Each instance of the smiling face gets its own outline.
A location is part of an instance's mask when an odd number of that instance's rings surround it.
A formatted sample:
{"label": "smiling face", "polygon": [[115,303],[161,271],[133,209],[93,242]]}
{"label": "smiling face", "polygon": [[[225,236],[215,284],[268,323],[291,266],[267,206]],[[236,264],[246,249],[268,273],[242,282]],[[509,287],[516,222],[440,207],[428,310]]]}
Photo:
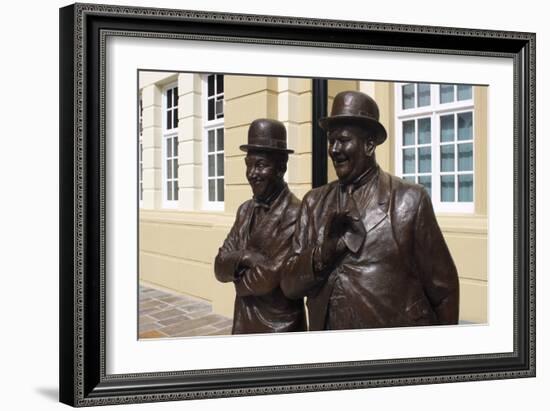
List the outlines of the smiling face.
{"label": "smiling face", "polygon": [[277,154],[261,151],[249,150],[245,158],[246,170],[246,177],[252,189],[255,198],[262,201],[268,199],[272,194],[280,189],[284,183],[283,178],[285,170],[284,167],[285,161]]}
{"label": "smiling face", "polygon": [[373,165],[375,144],[368,137],[365,130],[356,126],[340,126],[330,130],[328,134],[328,140],[329,146],[328,151],[333,163],[338,178],[342,184],[348,184],[352,182],[369,168]]}

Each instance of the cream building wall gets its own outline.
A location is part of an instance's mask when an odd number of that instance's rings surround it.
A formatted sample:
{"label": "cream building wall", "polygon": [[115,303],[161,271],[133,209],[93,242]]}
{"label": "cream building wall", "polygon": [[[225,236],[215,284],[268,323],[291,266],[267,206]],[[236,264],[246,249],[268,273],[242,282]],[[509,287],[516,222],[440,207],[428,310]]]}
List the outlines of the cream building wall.
{"label": "cream building wall", "polygon": [[[140,280],[204,299],[212,303],[214,312],[232,317],[234,295],[233,284],[221,284],[214,278],[213,261],[233,222],[236,210],[240,204],[252,196],[244,172],[244,153],[238,147],[246,143],[248,126],[255,119],[265,117],[278,119],[286,125],[288,136],[288,146],[296,151],[290,156],[286,179],[292,191],[300,198],[311,188],[311,105],[312,99],[310,79],[245,76],[224,76],[225,180],[225,201],[223,211],[205,211],[202,203],[203,157],[203,90],[201,75],[189,73],[146,73],[140,75],[140,90],[143,102],[143,200],[140,206]],[[465,321],[482,322],[487,321],[487,234],[486,197],[486,90],[475,87],[475,172],[476,202],[474,214],[438,214],[438,219],[460,274],[461,297],[460,318]],[[171,84],[178,84],[179,120],[178,134],[179,148],[179,200],[175,209],[163,209],[162,192],[162,89]],[[388,140],[377,148],[377,160],[383,169],[395,173],[394,88],[392,83],[331,80],[328,85],[329,111],[334,97],[339,91],[354,89],[365,91],[378,101],[382,121],[389,134]],[[328,182],[337,178],[329,160]]]}

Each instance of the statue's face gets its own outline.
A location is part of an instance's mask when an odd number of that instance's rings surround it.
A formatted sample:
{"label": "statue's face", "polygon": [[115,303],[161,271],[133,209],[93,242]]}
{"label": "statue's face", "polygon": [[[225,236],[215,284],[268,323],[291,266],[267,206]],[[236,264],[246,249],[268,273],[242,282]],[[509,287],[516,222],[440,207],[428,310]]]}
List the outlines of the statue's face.
{"label": "statue's face", "polygon": [[346,184],[351,183],[371,166],[375,146],[369,138],[368,140],[365,130],[356,126],[342,126],[330,130],[328,134],[328,140],[329,146],[328,151],[333,163],[337,176],[341,183]]}
{"label": "statue's face", "polygon": [[255,198],[259,200],[265,200],[279,187],[282,182],[283,174],[276,160],[269,153],[260,151],[249,151],[245,157],[246,169],[246,177],[252,189]]}

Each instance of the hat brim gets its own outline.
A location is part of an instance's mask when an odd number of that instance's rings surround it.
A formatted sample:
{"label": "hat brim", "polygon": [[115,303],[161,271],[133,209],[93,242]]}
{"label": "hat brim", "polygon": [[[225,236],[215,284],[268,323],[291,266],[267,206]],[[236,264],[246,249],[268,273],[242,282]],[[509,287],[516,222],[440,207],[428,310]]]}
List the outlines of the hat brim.
{"label": "hat brim", "polygon": [[252,150],[263,151],[270,152],[285,153],[289,154],[294,153],[294,150],[289,149],[285,149],[267,146],[261,145],[247,144],[239,146],[240,150],[247,152],[247,151]]}
{"label": "hat brim", "polygon": [[366,127],[374,133],[374,142],[377,146],[381,144],[387,139],[387,132],[383,125],[379,122],[373,119],[367,117],[350,115],[337,115],[339,116],[325,117],[320,119],[318,123],[320,127],[326,131],[339,124],[351,124],[360,125]]}

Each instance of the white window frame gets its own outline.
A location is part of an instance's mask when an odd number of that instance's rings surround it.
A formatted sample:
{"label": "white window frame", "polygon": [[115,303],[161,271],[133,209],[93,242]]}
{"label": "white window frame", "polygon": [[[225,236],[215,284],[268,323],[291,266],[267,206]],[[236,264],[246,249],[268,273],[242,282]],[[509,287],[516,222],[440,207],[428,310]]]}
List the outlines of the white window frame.
{"label": "white window frame", "polygon": [[[179,121],[178,126],[171,129],[167,129],[167,118],[166,114],[168,109],[166,101],[168,90],[179,86],[177,82],[165,86],[162,91],[162,135],[163,133],[162,142],[162,188],[163,208],[177,208],[179,201],[179,171],[178,174],[178,178],[171,178],[171,180],[177,184],[178,199],[168,200],[168,194],[167,185],[168,181],[167,162],[170,159],[175,159],[178,163],[179,168],[179,137],[178,139]],[[177,156],[168,158],[167,155],[167,151],[168,139],[175,139],[178,144]],[[179,114],[179,95],[176,101],[178,101],[178,116]]]}
{"label": "white window frame", "polygon": [[[208,131],[215,129],[223,128],[225,123],[225,77],[224,80],[224,91],[223,96],[224,114],[223,118],[216,119],[209,121],[208,118],[208,76],[218,73],[211,73],[202,75],[202,95],[203,129],[202,170],[202,184],[203,188],[202,193],[202,209],[209,211],[224,211],[225,207],[225,201],[209,201],[209,188],[208,183],[210,179],[208,175],[208,154],[212,154],[208,152]],[[224,162],[225,164],[225,129],[224,132],[224,150],[211,152],[217,156],[218,153],[223,153]],[[225,198],[225,194],[226,168],[224,163],[224,200]]]}
{"label": "white window frame", "polygon": [[[430,105],[408,109],[402,109],[402,86],[411,83],[395,83],[395,99],[394,103],[395,115],[395,175],[403,177],[403,146],[402,135],[403,129],[402,125],[404,121],[429,117],[431,118],[431,175],[432,179],[431,194],[431,199],[436,213],[459,213],[470,214],[475,212],[476,165],[475,158],[475,108],[474,94],[472,85],[472,99],[457,101],[457,84],[454,89],[455,101],[439,104],[439,84],[431,84],[430,93]],[[458,125],[456,119],[454,124],[455,130],[455,172],[440,172],[440,116],[450,114],[456,115],[464,112],[472,112],[472,140],[457,140],[457,129]],[[473,174],[472,202],[458,202],[458,177],[455,178],[455,202],[441,202],[441,187],[440,183],[441,175],[458,175],[462,174]],[[457,144],[472,142],[473,151],[472,155],[473,171],[462,172],[457,170],[458,166],[458,151]],[[427,174],[417,172],[418,162],[417,151],[415,150],[415,176]],[[418,129],[415,125],[415,149],[418,145],[416,139]],[[417,94],[415,94],[415,104],[417,101]]]}

